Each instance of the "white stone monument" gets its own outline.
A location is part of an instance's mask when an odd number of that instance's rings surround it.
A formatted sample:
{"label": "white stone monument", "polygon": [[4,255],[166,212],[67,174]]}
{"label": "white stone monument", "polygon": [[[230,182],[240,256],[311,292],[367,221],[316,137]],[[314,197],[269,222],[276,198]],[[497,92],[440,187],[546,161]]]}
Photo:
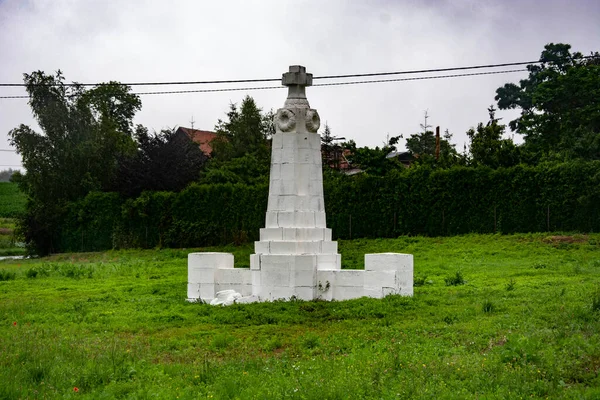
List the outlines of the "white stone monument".
{"label": "white stone monument", "polygon": [[233,290],[241,295],[235,302],[262,301],[296,298],[307,300],[319,299],[332,300],[343,300],[365,296],[379,298],[390,294],[413,295],[413,258],[411,254],[388,253],[365,255],[365,270],[341,270],[341,256],[337,252],[337,242],[332,241],[332,231],[327,228],[324,204],[320,137],[317,131],[320,125],[320,119],[316,110],[311,109],[304,90],[312,84],[312,74],[307,73],[303,66],[291,66],[288,72],[283,74],[282,83],[290,89],[283,108],[278,110],[275,120],[276,132],[272,139],[272,152],[268,203],[265,228],[260,230],[260,241],[255,242],[255,254],[251,255],[250,269],[233,268],[233,255],[228,253],[190,253],[188,259],[188,299],[211,302],[217,297],[217,293],[224,290]]}

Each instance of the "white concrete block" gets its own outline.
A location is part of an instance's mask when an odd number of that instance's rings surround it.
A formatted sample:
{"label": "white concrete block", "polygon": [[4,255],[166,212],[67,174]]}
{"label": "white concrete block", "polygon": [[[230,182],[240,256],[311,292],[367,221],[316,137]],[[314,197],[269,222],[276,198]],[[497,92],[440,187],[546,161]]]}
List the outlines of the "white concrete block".
{"label": "white concrete block", "polygon": [[393,295],[402,294],[400,288],[384,287],[381,288],[382,293],[382,297],[388,296],[389,295]]}
{"label": "white concrete block", "polygon": [[323,254],[337,254],[338,250],[338,243],[335,241],[322,241],[321,244],[321,251],[319,251]]}
{"label": "white concrete block", "polygon": [[270,174],[270,180],[282,179],[281,178],[281,164],[279,163],[275,163],[271,165]]}
{"label": "white concrete block", "polygon": [[326,286],[327,282],[329,282],[330,286],[330,288],[336,286],[337,282],[336,278],[338,273],[339,273],[339,270],[318,270],[317,273],[317,286],[320,282],[322,286]]}
{"label": "white concrete block", "polygon": [[396,280],[396,271],[392,270],[387,271],[363,271],[364,275],[364,286],[369,288],[382,287],[388,287],[397,288],[398,286]]}
{"label": "white concrete block", "polygon": [[299,134],[293,133],[282,134],[282,147],[285,148],[291,149],[295,149],[298,147],[298,143],[297,139],[298,135]]}
{"label": "white concrete block", "polygon": [[333,288],[332,299],[334,300],[341,301],[346,300],[363,297],[364,295],[364,291],[362,286],[358,286],[354,287],[350,286],[338,286]]}
{"label": "white concrete block", "polygon": [[272,140],[271,145],[272,149],[281,149],[283,146],[283,134],[281,133],[276,133],[276,134],[272,136]]}
{"label": "white concrete block", "polygon": [[364,288],[364,270],[341,270],[336,272],[336,287],[357,287]]}
{"label": "white concrete block", "polygon": [[287,255],[276,255],[273,254],[269,255],[261,255],[261,269],[270,270],[268,269],[279,268],[285,266],[289,267],[291,258]]}
{"label": "white concrete block", "polygon": [[311,144],[309,138],[309,134],[297,134],[297,145],[298,149],[309,149],[311,148]]}
{"label": "white concrete block", "polygon": [[381,287],[364,287],[363,290],[363,296],[374,298],[381,298],[385,295],[382,294],[384,293]]}
{"label": "white concrete block", "polygon": [[217,269],[200,268],[188,267],[188,283],[197,283],[201,284],[210,283],[214,283],[215,279],[215,272]]}
{"label": "white concrete block", "polygon": [[310,196],[310,210],[320,212],[324,212],[324,202],[322,197],[318,196]]}
{"label": "white concrete block", "polygon": [[310,209],[310,200],[309,196],[303,195],[297,195],[299,196],[295,196],[295,210],[298,211],[309,211]]}
{"label": "white concrete block", "polygon": [[248,268],[233,268],[231,269],[221,269],[216,271],[215,278],[215,282],[224,285],[234,284],[235,285],[252,285],[251,276],[251,270]]}
{"label": "white concrete block", "polygon": [[257,288],[262,285],[261,284],[261,271],[259,270],[251,270],[251,277],[253,290],[252,291],[253,294],[257,294]]}
{"label": "white concrete block", "polygon": [[341,255],[337,254],[318,254],[317,257],[317,268],[327,270],[341,270]]}
{"label": "white concrete block", "polygon": [[250,256],[250,269],[253,270],[260,270],[261,268],[260,257],[262,256],[259,254],[253,254],[251,255]]}
{"label": "white concrete block", "polygon": [[188,267],[201,268],[233,268],[234,258],[233,254],[229,253],[211,252],[199,252],[188,254]]}
{"label": "white concrete block", "polygon": [[293,178],[289,179],[285,179],[282,175],[281,186],[281,190],[280,194],[285,195],[295,195],[296,193],[296,183],[294,179]]}
{"label": "white concrete block", "polygon": [[[294,142],[294,147],[287,147],[289,148],[284,147],[282,150],[282,162],[285,163],[295,163],[296,161],[296,155],[297,149]],[[285,142],[284,145],[285,147]]]}
{"label": "white concrete block", "polygon": [[[313,149],[302,149],[300,148],[296,151],[298,151],[298,156],[296,160],[298,163],[303,164],[310,164],[314,163],[314,158],[313,153],[316,151]],[[307,170],[307,176],[308,174],[308,168]]]}
{"label": "white concrete block", "polygon": [[313,288],[316,286],[317,278],[316,269],[312,271],[308,270],[293,270],[292,275],[293,280],[291,286],[297,287],[300,286],[304,286],[308,287],[309,286]]}
{"label": "white concrete block", "polygon": [[280,170],[280,175],[282,180],[293,180],[295,177],[296,164],[290,163],[286,164],[282,164]]}
{"label": "white concrete block", "polygon": [[215,298],[215,292],[216,294],[215,288],[216,284],[201,284],[199,287],[199,294],[200,298],[204,301],[209,301]]}
{"label": "white concrete block", "polygon": [[321,253],[321,247],[322,241],[293,241],[296,245],[296,254],[317,254]]}
{"label": "white concrete block", "polygon": [[365,270],[399,270],[413,271],[413,254],[391,253],[375,253],[373,254],[365,254]]}
{"label": "white concrete block", "polygon": [[284,195],[278,197],[277,208],[279,210],[292,212],[296,210],[296,197],[298,196],[290,195]]}
{"label": "white concrete block", "polygon": [[200,284],[198,283],[188,283],[187,288],[187,298],[190,299],[196,299],[200,298]]}
{"label": "white concrete block", "polygon": [[255,253],[258,254],[269,254],[270,250],[269,246],[270,242],[266,241],[255,241]]}
{"label": "white concrete block", "polygon": [[295,212],[293,211],[280,211],[282,212],[278,212],[277,223],[279,227],[295,227]]}
{"label": "white concrete block", "polygon": [[281,148],[273,148],[271,158],[271,165],[276,164],[281,164],[283,159],[283,149]]}
{"label": "white concrete block", "polygon": [[[323,228],[323,240],[327,241],[331,241],[332,239],[332,230],[328,228]],[[320,229],[322,228],[318,228],[316,229]]]}
{"label": "white concrete block", "polygon": [[310,147],[314,149],[321,149],[321,140],[320,135],[316,134],[309,134],[308,138]]}
{"label": "white concrete block", "polygon": [[273,241],[269,243],[269,251],[264,253],[273,254],[297,254],[297,242],[293,241]]}
{"label": "white concrete block", "polygon": [[282,240],[284,239],[283,230],[285,228],[261,228],[260,231],[260,240],[263,241],[278,240]]}
{"label": "white concrete block", "polygon": [[307,227],[315,227],[315,213],[310,211],[298,211],[294,213],[294,227],[300,227],[298,228]]}
{"label": "white concrete block", "polygon": [[315,226],[325,228],[326,226],[326,219],[325,212],[316,212],[314,216],[315,216]]}
{"label": "white concrete block", "polygon": [[312,272],[317,270],[316,266],[317,266],[317,255],[297,255],[293,257],[293,261],[290,261],[290,266],[291,264],[293,270],[298,271],[308,271]]}
{"label": "white concrete block", "polygon": [[278,212],[276,211],[267,211],[266,214],[266,228],[275,228],[279,227],[278,222]]}
{"label": "white concrete block", "polygon": [[316,293],[314,287],[296,287],[292,295],[299,299],[307,301],[313,300],[317,298]]}
{"label": "white concrete block", "polygon": [[264,287],[291,287],[291,272],[290,268],[283,268],[275,270],[268,271],[263,268],[261,271],[261,285]]}

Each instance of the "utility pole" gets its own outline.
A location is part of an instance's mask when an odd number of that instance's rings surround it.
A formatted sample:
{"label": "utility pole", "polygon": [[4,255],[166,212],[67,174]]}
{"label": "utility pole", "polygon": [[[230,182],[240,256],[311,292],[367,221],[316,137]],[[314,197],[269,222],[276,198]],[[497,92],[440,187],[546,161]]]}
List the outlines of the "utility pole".
{"label": "utility pole", "polygon": [[192,115],[191,120],[190,122],[192,131],[194,130],[194,124],[195,122],[193,117]]}

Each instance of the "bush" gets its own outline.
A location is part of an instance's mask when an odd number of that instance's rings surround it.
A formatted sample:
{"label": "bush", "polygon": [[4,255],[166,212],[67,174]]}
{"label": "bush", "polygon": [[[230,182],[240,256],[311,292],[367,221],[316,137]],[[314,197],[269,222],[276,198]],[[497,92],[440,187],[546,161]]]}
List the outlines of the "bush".
{"label": "bush", "polygon": [[[325,201],[328,227],[332,228],[334,240],[364,237],[397,237],[401,235],[421,235],[436,236],[491,232],[511,233],[553,230],[570,231],[600,231],[600,161],[513,167],[494,170],[482,167],[474,168],[459,167],[434,170],[425,166],[415,167],[402,171],[393,170],[384,177],[363,175],[349,177],[335,174],[324,174]],[[115,193],[91,193],[85,199],[52,213],[41,231],[36,210],[29,210],[22,227],[36,235],[24,236],[31,241],[47,241],[44,246],[56,251],[92,251],[113,248],[196,247],[241,243],[259,239],[259,229],[264,227],[268,193],[267,184],[247,185],[239,182],[207,185],[193,184],[181,192],[145,192],[137,198],[123,202]],[[544,264],[535,264],[533,268],[544,268]],[[46,237],[35,232],[46,232]]]}
{"label": "bush", "polygon": [[0,270],[0,281],[6,281],[13,280],[16,278],[16,274],[17,273],[4,270]]}
{"label": "bush", "polygon": [[449,276],[444,279],[445,281],[446,286],[456,286],[465,284],[465,281],[461,271],[457,271],[454,276]]}

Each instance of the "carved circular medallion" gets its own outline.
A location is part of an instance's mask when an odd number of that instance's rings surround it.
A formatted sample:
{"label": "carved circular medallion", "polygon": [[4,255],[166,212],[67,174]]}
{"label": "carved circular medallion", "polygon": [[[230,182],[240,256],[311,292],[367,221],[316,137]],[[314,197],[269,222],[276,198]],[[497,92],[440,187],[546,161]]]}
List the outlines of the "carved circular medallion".
{"label": "carved circular medallion", "polygon": [[313,109],[309,109],[306,114],[306,127],[309,132],[316,133],[318,130],[320,126],[320,118],[317,111]]}
{"label": "carved circular medallion", "polygon": [[287,132],[292,131],[295,127],[296,123],[295,114],[291,110],[287,109],[279,109],[277,113],[276,119],[277,127],[283,132]]}

